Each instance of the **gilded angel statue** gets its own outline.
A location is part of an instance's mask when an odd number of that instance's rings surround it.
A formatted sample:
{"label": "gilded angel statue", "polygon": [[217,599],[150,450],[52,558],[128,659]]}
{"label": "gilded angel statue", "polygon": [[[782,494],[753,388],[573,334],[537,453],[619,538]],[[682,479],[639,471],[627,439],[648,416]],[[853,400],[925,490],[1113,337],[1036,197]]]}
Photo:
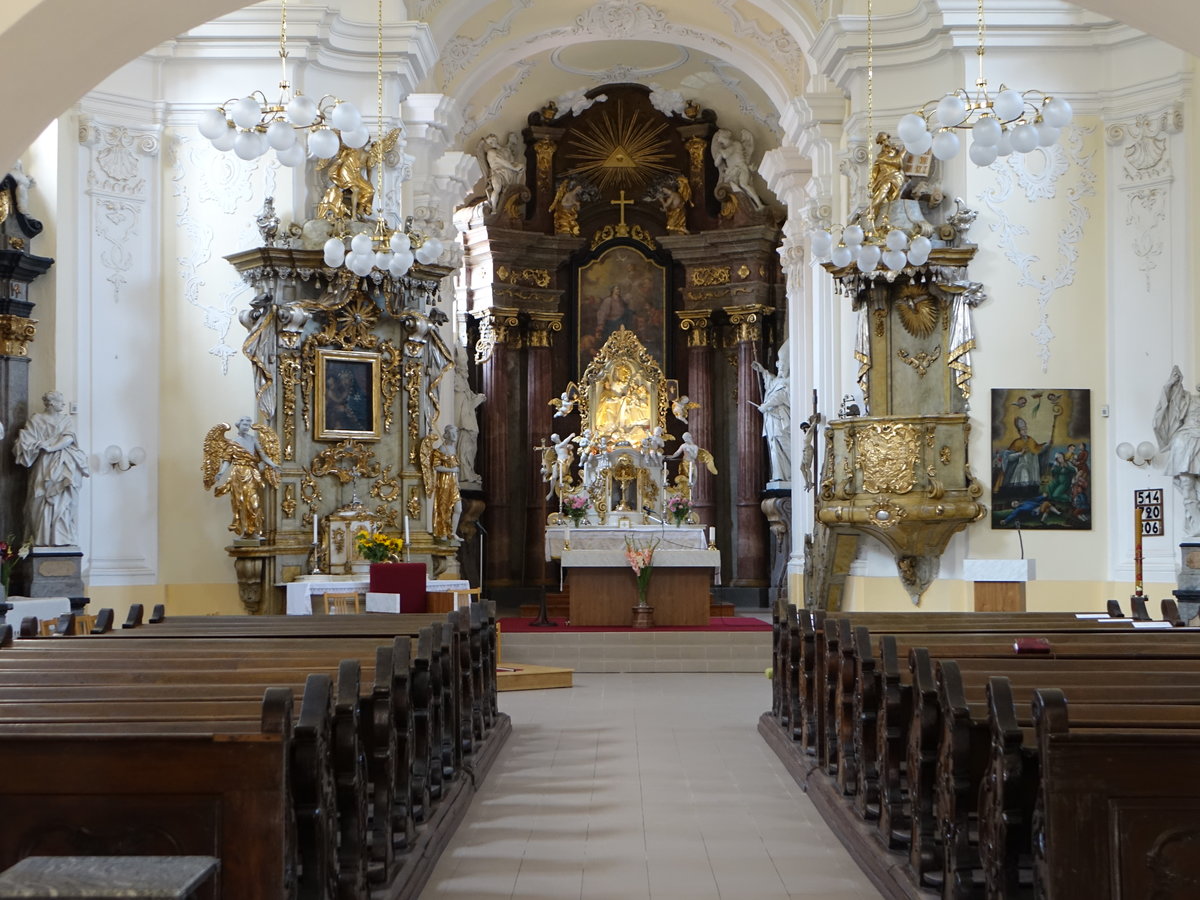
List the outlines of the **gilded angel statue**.
{"label": "gilded angel statue", "polygon": [[244,416],[236,421],[236,433],[231,437],[226,436],[230,427],[226,422],[213,426],[204,438],[202,467],[203,485],[206,490],[215,488],[214,496],[229,494],[233,518],[228,529],[243,537],[262,535],[264,521],[262,496],[264,482],[278,489],[280,481],[279,475],[280,447],[277,435],[265,425],[254,424],[249,416]]}
{"label": "gilded angel statue", "polygon": [[383,164],[387,156],[396,150],[401,134],[400,129],[393,129],[380,141],[373,141],[360,148],[352,148],[342,144],[337,154],[329,159],[320,159],[317,164],[318,172],[328,168],[328,177],[330,184],[317,207],[317,218],[364,220],[372,213],[375,190],[370,180],[370,171]]}

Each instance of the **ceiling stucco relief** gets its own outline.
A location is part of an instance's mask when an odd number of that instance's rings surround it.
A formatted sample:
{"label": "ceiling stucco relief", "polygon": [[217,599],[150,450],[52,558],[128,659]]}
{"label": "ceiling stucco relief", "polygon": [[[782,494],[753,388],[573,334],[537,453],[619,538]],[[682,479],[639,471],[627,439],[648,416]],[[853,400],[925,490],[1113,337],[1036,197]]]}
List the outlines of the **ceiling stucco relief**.
{"label": "ceiling stucco relief", "polygon": [[[645,78],[675,69],[688,62],[690,55],[687,49],[678,45],[645,41],[629,41],[615,42],[601,41],[587,44],[576,44],[557,48],[551,53],[550,60],[554,66],[565,72],[586,77],[598,83],[604,83],[614,80],[607,75],[619,67],[634,80]],[[618,58],[638,60],[638,64],[611,65],[611,61]]]}
{"label": "ceiling stucco relief", "polygon": [[522,60],[515,65],[515,72],[493,100],[478,114],[473,112],[474,107],[470,105],[464,110],[463,122],[457,134],[460,141],[497,118],[507,100],[517,92],[536,67],[536,61]]}
{"label": "ceiling stucco relief", "polygon": [[[708,58],[707,63],[712,73],[701,73],[695,76],[696,80],[707,82],[710,86],[715,82],[731,93],[737,102],[739,110],[776,138],[777,142],[783,138],[783,131],[780,126],[778,113],[772,109],[763,110],[751,99],[743,88],[741,79],[732,74],[738,69],[716,58]],[[685,86],[690,86],[689,79],[685,79]]]}
{"label": "ceiling stucco relief", "polygon": [[468,67],[485,47],[495,38],[509,33],[513,19],[522,10],[530,7],[534,0],[511,0],[511,7],[501,19],[490,22],[483,34],[476,38],[471,38],[464,35],[456,35],[448,41],[442,49],[441,58],[443,73],[442,89],[446,90],[459,72]]}
{"label": "ceiling stucco relief", "polygon": [[782,65],[784,71],[788,74],[792,86],[797,89],[805,82],[806,68],[803,54],[798,43],[780,24],[771,19],[768,31],[764,30],[756,19],[746,18],[737,8],[737,0],[715,0],[715,5],[728,15],[733,25],[734,34],[739,37],[748,38],[761,49]]}

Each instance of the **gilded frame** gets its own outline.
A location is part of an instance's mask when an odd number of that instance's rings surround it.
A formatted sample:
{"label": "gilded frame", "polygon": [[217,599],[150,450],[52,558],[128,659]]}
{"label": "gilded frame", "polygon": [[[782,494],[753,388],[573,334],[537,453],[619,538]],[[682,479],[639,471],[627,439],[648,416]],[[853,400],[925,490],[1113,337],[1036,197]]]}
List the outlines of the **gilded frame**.
{"label": "gilded frame", "polygon": [[314,439],[332,441],[351,439],[366,441],[381,440],[383,427],[380,354],[371,352],[319,349],[316,360],[316,391]]}

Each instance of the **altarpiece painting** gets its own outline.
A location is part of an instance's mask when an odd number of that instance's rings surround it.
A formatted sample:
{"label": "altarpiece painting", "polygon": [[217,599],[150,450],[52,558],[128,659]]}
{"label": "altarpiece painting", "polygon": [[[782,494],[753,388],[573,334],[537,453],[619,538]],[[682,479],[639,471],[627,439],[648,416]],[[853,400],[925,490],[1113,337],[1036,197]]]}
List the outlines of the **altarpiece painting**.
{"label": "altarpiece painting", "polygon": [[666,367],[666,333],[665,322],[667,291],[666,268],[630,246],[615,246],[578,269],[576,300],[577,346],[577,372],[583,372],[610,336],[621,328],[634,332],[658,365]]}
{"label": "altarpiece painting", "polygon": [[992,458],[992,528],[1000,529],[1089,530],[1092,526],[1090,475],[1090,391],[1085,389],[992,389]]}

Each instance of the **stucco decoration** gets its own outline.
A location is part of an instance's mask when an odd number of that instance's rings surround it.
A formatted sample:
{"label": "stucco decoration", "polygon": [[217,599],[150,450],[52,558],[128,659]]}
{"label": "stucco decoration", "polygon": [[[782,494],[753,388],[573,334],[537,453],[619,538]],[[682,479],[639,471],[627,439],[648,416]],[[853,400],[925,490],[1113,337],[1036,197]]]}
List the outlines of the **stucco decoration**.
{"label": "stucco decoration", "polygon": [[[1076,278],[1079,248],[1090,213],[1084,201],[1095,194],[1096,173],[1091,167],[1094,151],[1085,152],[1085,142],[1096,130],[1091,128],[1066,128],[1058,144],[1023,155],[1013,153],[1007,159],[1007,164],[990,167],[997,178],[993,186],[978,195],[996,217],[991,227],[1005,256],[1018,270],[1017,286],[1036,289],[1039,321],[1032,333],[1043,373],[1048,371],[1054,332],[1050,325],[1050,302],[1057,291],[1073,284]],[[1062,189],[1068,213],[1055,239],[1058,255],[1050,274],[1036,274],[1041,257],[1020,247],[1021,237],[1028,234],[1028,227],[1013,220],[1009,213],[1009,202],[1019,189],[1029,201],[1054,199]],[[1068,184],[1065,178],[1068,172],[1075,172],[1075,179]]]}
{"label": "stucco decoration", "polygon": [[158,157],[160,141],[156,133],[132,130],[125,127],[100,123],[82,115],[78,122],[78,143],[91,148],[93,155],[93,164],[87,175],[88,188],[92,190],[127,196],[140,196],[146,192],[146,174],[142,171],[144,159]]}
{"label": "stucco decoration", "polygon": [[1115,147],[1123,147],[1124,175],[1127,182],[1142,183],[1149,181],[1171,180],[1173,176],[1169,148],[1169,136],[1181,132],[1183,125],[1183,113],[1181,104],[1175,104],[1158,114],[1137,116],[1133,122],[1109,124],[1105,132],[1106,144]]}
{"label": "stucco decoration", "polygon": [[1130,226],[1132,249],[1137,260],[1138,270],[1144,274],[1147,293],[1151,291],[1153,274],[1164,251],[1163,228],[1167,218],[1167,206],[1168,196],[1166,190],[1160,187],[1147,187],[1128,192],[1125,224]]}
{"label": "stucco decoration", "polygon": [[120,302],[122,289],[127,281],[126,274],[132,266],[134,257],[131,249],[138,231],[140,204],[109,197],[96,197],[95,230],[97,235],[106,245],[99,255],[100,262],[108,272],[104,279],[112,285],[114,302]]}
{"label": "stucco decoration", "polygon": [[741,80],[733,74],[737,68],[721,60],[708,56],[703,62],[711,68],[710,72],[695,72],[685,77],[681,82],[681,86],[690,90],[693,95],[703,96],[717,87],[722,87],[731,93],[737,103],[739,111],[781,141],[784,134],[779,124],[779,115],[772,110],[765,112],[759,108],[743,89]]}
{"label": "stucco decoration", "polygon": [[533,0],[511,0],[511,7],[501,19],[489,22],[483,34],[476,38],[471,38],[464,35],[456,35],[447,42],[442,51],[443,77],[442,87],[443,91],[447,89],[457,74],[472,64],[482,49],[496,37],[508,34],[513,20],[519,12],[530,7]]}
{"label": "stucco decoration", "polygon": [[[802,87],[805,71],[804,58],[799,46],[793,37],[782,27],[775,27],[768,31],[763,28],[756,19],[749,19],[742,15],[736,7],[738,0],[715,0],[715,5],[729,16],[734,34],[739,37],[748,38],[771,58],[780,64],[789,77],[791,85],[795,88]],[[779,26],[772,20],[771,25]]]}
{"label": "stucco decoration", "polygon": [[673,23],[662,9],[639,0],[599,0],[576,18],[574,27],[553,29],[531,37],[527,43],[537,43],[549,38],[583,34],[619,39],[641,39],[648,33],[680,37],[704,45],[728,50],[732,49],[730,44],[702,30]]}
{"label": "stucco decoration", "polygon": [[[276,167],[261,160],[249,164],[213,149],[206,140],[177,137],[171,148],[171,177],[176,208],[175,219],[180,238],[177,245],[187,254],[177,257],[179,275],[183,281],[183,299],[201,313],[203,327],[216,334],[216,342],[206,351],[220,361],[222,374],[228,375],[230,359],[240,352],[228,342],[232,325],[250,289],[221,256],[261,242],[255,226],[255,212],[262,206],[262,195],[275,195]],[[234,339],[240,344],[240,333]]]}
{"label": "stucco decoration", "polygon": [[462,125],[458,133],[458,140],[463,140],[497,117],[508,99],[517,92],[536,67],[536,62],[528,60],[522,60],[513,67],[511,74],[501,90],[485,109],[477,113],[469,105],[465,112]]}

